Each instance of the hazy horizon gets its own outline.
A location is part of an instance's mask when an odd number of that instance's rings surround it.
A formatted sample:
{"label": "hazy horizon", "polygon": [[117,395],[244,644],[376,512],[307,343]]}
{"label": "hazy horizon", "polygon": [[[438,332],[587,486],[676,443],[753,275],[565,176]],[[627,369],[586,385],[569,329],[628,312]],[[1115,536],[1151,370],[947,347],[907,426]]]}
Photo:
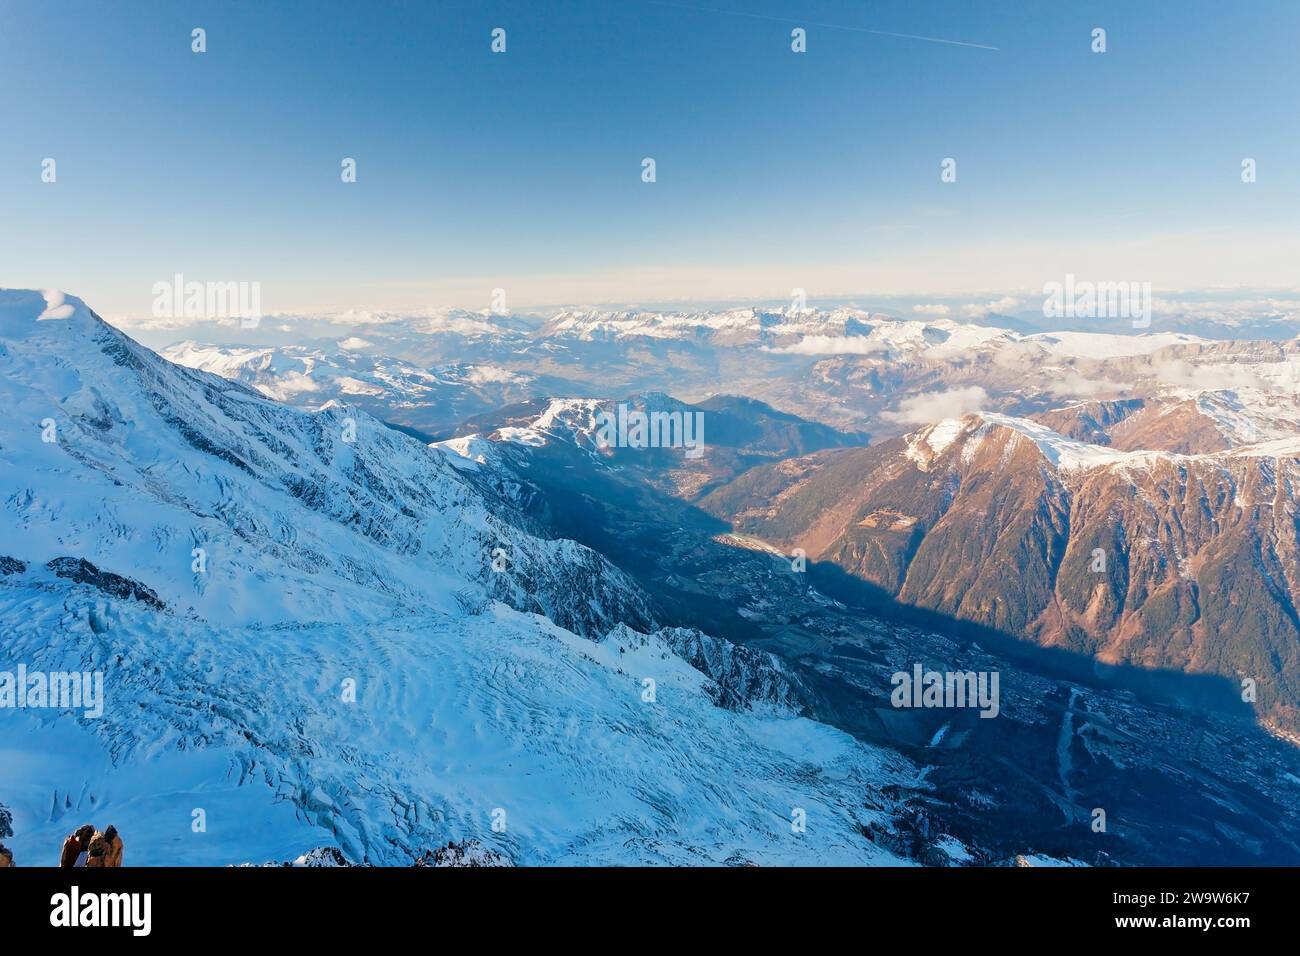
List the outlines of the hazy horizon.
{"label": "hazy horizon", "polygon": [[[0,150],[0,194],[8,224],[0,243],[0,286],[67,289],[107,316],[148,315],[154,284],[178,273],[202,282],[258,282],[265,312],[486,308],[499,288],[512,312],[554,304],[782,300],[801,287],[812,298],[960,295],[964,290],[1031,290],[1066,274],[1166,288],[1295,288],[1300,249],[1296,126],[1281,122],[1300,72],[1291,47],[1300,7],[1268,2],[1233,11],[1230,31],[1212,4],[1185,4],[1172,21],[1159,10],[1104,3],[1079,11],[890,3],[869,10],[838,0],[806,5],[638,2],[610,6],[586,1],[547,11],[522,2],[358,10],[342,2],[265,8],[143,3],[112,9],[79,1],[9,8],[0,51],[6,142]],[[794,52],[791,32],[802,24],[807,51]],[[1095,29],[1105,29],[1105,52],[1093,52]],[[491,50],[495,29],[505,30],[503,53]],[[643,181],[644,159],[655,160],[654,182]],[[355,182],[344,182],[344,160],[355,160]]]}

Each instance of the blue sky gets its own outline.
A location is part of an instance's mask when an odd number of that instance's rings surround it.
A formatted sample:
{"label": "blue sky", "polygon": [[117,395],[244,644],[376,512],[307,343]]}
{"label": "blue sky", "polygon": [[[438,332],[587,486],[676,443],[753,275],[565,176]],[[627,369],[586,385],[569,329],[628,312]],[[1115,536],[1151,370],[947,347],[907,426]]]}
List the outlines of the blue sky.
{"label": "blue sky", "polygon": [[[509,305],[781,297],[798,285],[817,295],[978,292],[1037,287],[1068,272],[1100,279],[1151,281],[1163,289],[1300,285],[1299,3],[956,3],[768,2],[348,3],[0,2],[0,286],[65,288],[112,317],[148,312],[154,283],[182,272],[187,279],[260,281],[267,310],[404,309],[446,305],[487,307],[492,287],[506,288]],[[808,53],[790,52],[790,29],[807,23]],[[957,40],[996,50],[888,36],[869,30]],[[507,29],[507,53],[490,53],[491,28]],[[358,183],[340,182],[342,158],[357,159]],[[1257,159],[1258,183],[1240,182],[1242,158]],[[207,29],[207,53],[191,53],[191,28]],[[1090,52],[1090,31],[1107,29],[1107,53]],[[957,159],[957,182],[939,181],[943,158]],[[44,157],[57,160],[57,183],[40,182]],[[656,159],[657,182],[641,182],[641,159]]]}

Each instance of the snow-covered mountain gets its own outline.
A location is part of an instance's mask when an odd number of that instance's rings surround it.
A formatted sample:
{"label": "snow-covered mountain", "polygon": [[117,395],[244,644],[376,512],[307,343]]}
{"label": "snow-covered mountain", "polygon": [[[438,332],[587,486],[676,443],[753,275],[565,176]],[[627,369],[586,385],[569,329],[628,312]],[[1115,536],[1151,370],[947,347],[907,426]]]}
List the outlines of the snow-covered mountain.
{"label": "snow-covered mountain", "polygon": [[488,363],[457,362],[427,367],[374,352],[372,343],[354,336],[314,346],[247,347],[206,345],[187,341],[164,348],[159,354],[178,365],[213,373],[246,385],[273,399],[315,412],[332,401],[354,405],[387,422],[427,434],[446,430],[467,418],[529,398],[547,388],[563,385],[525,370],[512,370]]}
{"label": "snow-covered mountain", "polygon": [[697,632],[661,629],[638,585],[598,554],[572,541],[547,540],[511,499],[509,481],[470,469],[350,407],[330,403],[314,414],[285,407],[234,381],[172,365],[104,323],[75,297],[0,291],[0,394],[10,411],[0,429],[0,637],[5,671],[103,673],[103,716],[13,706],[0,708],[0,802],[12,812],[17,863],[51,862],[66,830],[87,820],[118,825],[133,863],[223,863],[294,858],[321,844],[337,845],[353,862],[404,863],[452,842],[476,839],[517,863],[886,862],[896,858],[863,835],[887,822],[894,789],[916,782],[911,763],[802,716],[797,685],[771,655],[744,651]]}
{"label": "snow-covered mountain", "polygon": [[1022,332],[996,326],[992,320],[962,321],[942,317],[906,318],[850,307],[823,309],[812,308],[740,309],[694,312],[619,311],[560,311],[535,333],[535,338],[576,339],[585,341],[694,340],[729,346],[755,345],[781,352],[809,355],[874,355],[896,359],[948,358],[1015,345],[1025,345],[1040,353],[1070,357],[1111,358],[1150,354],[1170,346],[1204,344],[1207,340],[1187,333],[1171,331],[1124,334],[1081,330],[1044,332]]}
{"label": "snow-covered mountain", "polygon": [[[781,412],[761,402],[737,396],[718,395],[697,403],[686,403],[660,392],[646,392],[619,399],[546,398],[517,404],[465,420],[456,430],[456,437],[441,444],[461,456],[490,455],[493,441],[536,447],[557,443],[569,444],[607,465],[635,475],[641,482],[689,500],[756,465],[820,449],[860,444],[869,438],[864,434],[849,434]],[[618,423],[634,415],[644,416],[646,427],[640,434],[624,429],[621,442]]]}
{"label": "snow-covered mountain", "polygon": [[812,417],[813,407],[827,408],[880,436],[904,434],[915,426],[983,409],[1025,418],[1073,402],[1156,399],[1162,402],[1189,401],[1216,394],[1251,417],[1258,416],[1292,428],[1300,425],[1300,342],[1233,341],[1213,342],[1170,333],[1131,335],[1088,333],[1018,335],[1010,332],[971,341],[955,334],[934,344],[872,351],[825,348],[800,382],[775,383],[762,393],[780,407]]}
{"label": "snow-covered mountain", "polygon": [[807,335],[848,335],[865,333],[873,327],[870,313],[855,309],[828,310],[783,308],[769,310],[739,308],[730,310],[690,312],[567,310],[555,314],[537,333],[538,338],[574,338],[586,341],[647,339],[708,341],[719,345],[770,344]]}

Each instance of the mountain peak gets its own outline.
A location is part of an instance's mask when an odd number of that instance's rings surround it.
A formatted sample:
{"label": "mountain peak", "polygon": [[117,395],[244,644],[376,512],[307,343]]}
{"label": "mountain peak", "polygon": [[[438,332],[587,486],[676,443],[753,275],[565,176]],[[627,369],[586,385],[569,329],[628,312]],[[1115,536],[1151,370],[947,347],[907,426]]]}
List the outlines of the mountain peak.
{"label": "mountain peak", "polygon": [[937,422],[907,436],[906,456],[922,470],[929,470],[936,461],[951,454],[960,456],[961,461],[968,463],[986,442],[999,439],[1006,452],[1022,442],[1029,442],[1056,471],[1084,470],[1109,465],[1148,461],[1165,453],[1149,450],[1122,451],[1068,437],[1034,420],[991,412],[978,412]]}
{"label": "mountain peak", "polygon": [[107,325],[89,309],[81,299],[55,290],[38,291],[34,290],[0,289],[0,335],[7,339],[25,339],[34,335],[47,334],[52,330],[37,323],[60,323],[67,328],[88,330]]}

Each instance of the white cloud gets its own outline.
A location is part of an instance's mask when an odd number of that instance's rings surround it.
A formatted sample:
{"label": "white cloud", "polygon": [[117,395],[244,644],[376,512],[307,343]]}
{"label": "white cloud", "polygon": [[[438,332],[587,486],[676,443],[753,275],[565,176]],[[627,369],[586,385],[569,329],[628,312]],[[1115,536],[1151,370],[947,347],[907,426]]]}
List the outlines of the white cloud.
{"label": "white cloud", "polygon": [[865,355],[887,351],[888,345],[884,342],[864,336],[806,336],[798,342],[790,345],[768,349],[768,351],[783,354],[818,355],[829,355],[848,354]]}
{"label": "white cloud", "polygon": [[912,312],[943,318],[947,318],[953,311],[949,305],[938,303],[925,303],[912,306]]}
{"label": "white cloud", "polygon": [[981,304],[977,303],[970,303],[963,306],[961,311],[962,317],[973,318],[982,318],[990,313],[1006,314],[1020,311],[1023,306],[1023,299],[1013,296],[1004,296],[998,299]]}
{"label": "white cloud", "polygon": [[903,424],[924,424],[950,418],[955,418],[970,412],[982,410],[989,397],[987,392],[979,386],[969,386],[933,394],[914,396],[903,400],[896,411],[886,412],[881,417]]}
{"label": "white cloud", "polygon": [[1180,359],[1153,362],[1153,371],[1162,384],[1202,391],[1213,390],[1231,390],[1243,388],[1268,389],[1267,385],[1256,372],[1246,365],[1227,362],[1221,363],[1193,365]]}
{"label": "white cloud", "polygon": [[1122,395],[1128,393],[1128,387],[1106,379],[1092,379],[1072,370],[1063,370],[1058,374],[1053,376],[1046,386],[1047,394],[1057,398],[1091,398],[1100,395]]}
{"label": "white cloud", "polygon": [[1300,318],[1300,304],[1292,293],[1284,296],[1259,295],[1234,298],[1226,298],[1221,296],[1191,299],[1183,299],[1155,297],[1151,307],[1157,315],[1210,320],[1230,325],[1260,320],[1279,321],[1294,321]]}

